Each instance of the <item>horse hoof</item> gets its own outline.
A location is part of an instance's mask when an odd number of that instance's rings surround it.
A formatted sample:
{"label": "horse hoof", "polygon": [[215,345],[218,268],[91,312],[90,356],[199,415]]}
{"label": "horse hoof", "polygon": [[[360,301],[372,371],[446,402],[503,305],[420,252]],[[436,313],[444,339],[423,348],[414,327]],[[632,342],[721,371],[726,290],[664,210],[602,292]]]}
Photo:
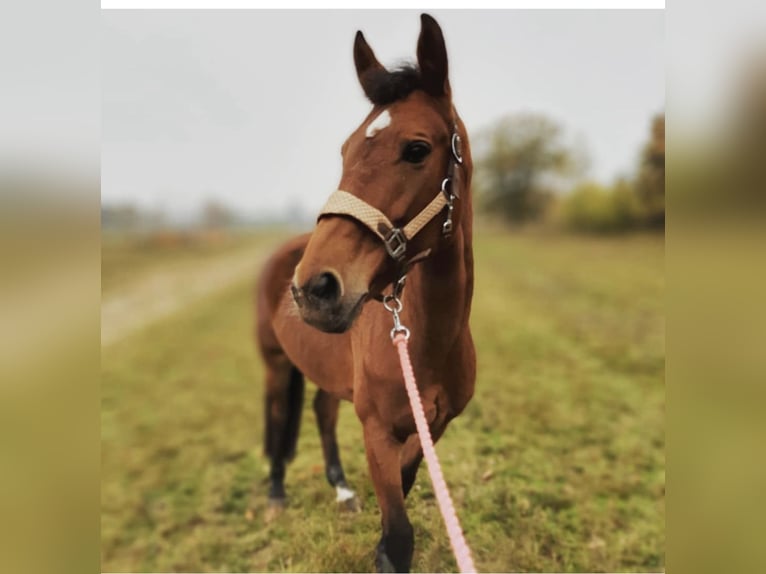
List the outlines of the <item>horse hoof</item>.
{"label": "horse hoof", "polygon": [[341,511],[351,513],[359,513],[362,509],[360,500],[355,495],[354,497],[342,502],[338,502],[338,506]]}
{"label": "horse hoof", "polygon": [[355,492],[344,486],[337,486],[336,489],[337,494],[336,501],[339,507],[342,511],[355,512],[359,512],[361,509],[361,505],[358,498],[355,493]]}
{"label": "horse hoof", "polygon": [[270,498],[268,503],[268,507],[265,514],[265,522],[269,523],[273,521],[281,515],[284,510],[286,506],[286,499],[282,498]]}
{"label": "horse hoof", "polygon": [[376,558],[376,566],[377,572],[382,573],[395,573],[398,571],[385,553],[378,551]]}

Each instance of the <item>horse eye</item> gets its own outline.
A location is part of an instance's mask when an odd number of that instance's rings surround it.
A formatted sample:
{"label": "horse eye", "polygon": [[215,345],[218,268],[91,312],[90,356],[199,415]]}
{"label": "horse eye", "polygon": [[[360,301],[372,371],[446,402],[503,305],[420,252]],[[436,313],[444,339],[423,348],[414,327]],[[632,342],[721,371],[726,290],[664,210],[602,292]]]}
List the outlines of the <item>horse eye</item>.
{"label": "horse eye", "polygon": [[422,162],[431,151],[431,147],[426,142],[420,141],[415,141],[407,144],[402,153],[402,159],[407,162],[416,164]]}

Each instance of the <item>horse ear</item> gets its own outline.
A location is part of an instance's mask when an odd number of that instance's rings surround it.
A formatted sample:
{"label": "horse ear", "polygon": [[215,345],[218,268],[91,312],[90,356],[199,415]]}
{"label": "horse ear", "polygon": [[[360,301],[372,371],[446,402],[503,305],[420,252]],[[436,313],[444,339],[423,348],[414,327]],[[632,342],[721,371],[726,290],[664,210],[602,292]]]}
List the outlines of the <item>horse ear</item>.
{"label": "horse ear", "polygon": [[450,89],[448,77],[448,66],[446,48],[442,31],[436,20],[427,14],[421,14],[421,32],[418,40],[417,53],[418,62],[420,69],[424,88],[426,92],[435,97],[450,96]]}
{"label": "horse ear", "polygon": [[375,75],[374,72],[385,70],[366,41],[361,31],[357,31],[354,44],[354,60],[358,78],[361,85],[367,97],[371,99],[371,95],[370,91],[371,87],[371,77]]}

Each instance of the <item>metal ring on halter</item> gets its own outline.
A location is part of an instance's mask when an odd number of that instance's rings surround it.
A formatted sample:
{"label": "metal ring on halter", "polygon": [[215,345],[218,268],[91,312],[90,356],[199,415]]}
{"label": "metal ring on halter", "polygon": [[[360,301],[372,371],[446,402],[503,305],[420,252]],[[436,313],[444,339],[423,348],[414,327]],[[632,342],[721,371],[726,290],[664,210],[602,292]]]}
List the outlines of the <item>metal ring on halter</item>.
{"label": "metal ring on halter", "polygon": [[452,196],[451,191],[448,191],[448,186],[451,187],[452,179],[451,177],[445,177],[442,182],[441,185],[441,192],[445,194],[446,197]]}
{"label": "metal ring on halter", "polygon": [[[401,312],[403,308],[403,304],[401,300],[397,296],[393,294],[389,294],[384,296],[383,300],[383,304],[386,310],[393,313],[397,313]],[[396,303],[395,307],[390,306],[388,302],[392,301]]]}
{"label": "metal ring on halter", "polygon": [[400,325],[399,327],[395,326],[390,333],[390,337],[393,341],[397,333],[401,333],[405,336],[405,340],[409,340],[410,336],[410,331],[407,327]]}
{"label": "metal ring on halter", "polygon": [[453,132],[451,142],[451,148],[454,159],[456,160],[458,164],[463,164],[463,159],[460,148],[462,143],[461,139],[457,132]]}

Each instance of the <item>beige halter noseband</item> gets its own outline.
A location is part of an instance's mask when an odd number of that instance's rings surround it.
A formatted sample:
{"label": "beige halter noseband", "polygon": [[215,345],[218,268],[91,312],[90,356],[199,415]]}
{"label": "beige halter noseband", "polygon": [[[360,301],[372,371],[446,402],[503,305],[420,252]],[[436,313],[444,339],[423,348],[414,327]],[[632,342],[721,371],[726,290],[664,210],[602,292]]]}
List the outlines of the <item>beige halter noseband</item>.
{"label": "beige halter noseband", "polygon": [[455,125],[451,137],[451,155],[446,177],[443,179],[440,190],[431,202],[403,227],[396,227],[384,213],[353,194],[342,190],[337,190],[331,195],[321,211],[318,218],[330,215],[342,215],[351,217],[361,223],[382,240],[389,255],[405,268],[430,255],[431,247],[406,260],[408,242],[447,206],[447,217],[442,226],[442,232],[445,237],[451,236],[453,226],[452,215],[455,199],[459,197],[459,193],[453,184],[456,167],[462,164],[461,139],[457,132],[457,125]]}

